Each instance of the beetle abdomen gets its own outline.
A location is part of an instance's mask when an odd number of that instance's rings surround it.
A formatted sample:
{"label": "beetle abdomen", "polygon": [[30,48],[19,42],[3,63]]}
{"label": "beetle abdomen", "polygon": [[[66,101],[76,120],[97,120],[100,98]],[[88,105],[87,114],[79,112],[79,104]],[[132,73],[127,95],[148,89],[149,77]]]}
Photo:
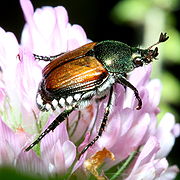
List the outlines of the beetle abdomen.
{"label": "beetle abdomen", "polygon": [[43,98],[42,94],[38,93],[37,96],[36,101],[39,109],[43,111],[47,111],[51,109],[54,110],[58,107],[62,108],[75,105],[78,102],[82,95],[81,93],[74,94],[66,96],[62,96],[64,95],[60,96],[62,97],[51,99],[50,98],[48,102],[48,100]]}
{"label": "beetle abdomen", "polygon": [[108,93],[109,88],[115,83],[115,79],[114,76],[110,75],[102,80],[101,83],[97,85],[94,85],[93,88],[90,89],[85,91],[80,91],[74,92],[72,89],[70,94],[69,92],[66,93],[60,93],[54,97],[46,91],[45,87],[43,84],[43,82],[40,83],[40,86],[38,90],[36,101],[39,109],[43,111],[47,111],[50,109],[54,110],[58,107],[63,108],[68,108],[68,106],[73,106],[77,108],[75,109],[81,109],[89,105],[90,101],[92,98],[92,97],[96,95],[98,99],[104,96]]}

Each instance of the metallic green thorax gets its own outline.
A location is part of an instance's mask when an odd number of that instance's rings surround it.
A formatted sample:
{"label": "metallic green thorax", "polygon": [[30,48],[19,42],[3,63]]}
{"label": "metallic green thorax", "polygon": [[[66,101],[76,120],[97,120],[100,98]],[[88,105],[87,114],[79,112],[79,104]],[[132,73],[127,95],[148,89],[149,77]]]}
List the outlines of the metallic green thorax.
{"label": "metallic green thorax", "polygon": [[142,54],[143,54],[148,50],[144,50],[137,48],[135,48],[131,47],[124,43],[118,41],[108,40],[106,41],[102,41],[97,44],[94,48],[94,52],[95,56],[104,66],[108,71],[109,72],[123,73],[121,74],[127,73],[131,71],[136,67],[133,61],[133,59],[137,57],[141,58]]}
{"label": "metallic green thorax", "polygon": [[126,73],[133,70],[134,68],[131,57],[132,55],[131,48],[127,45],[121,42],[117,41],[113,41],[107,40],[108,41],[103,41],[97,44],[94,48],[95,55],[98,60],[101,61],[104,66],[109,72],[113,72]]}

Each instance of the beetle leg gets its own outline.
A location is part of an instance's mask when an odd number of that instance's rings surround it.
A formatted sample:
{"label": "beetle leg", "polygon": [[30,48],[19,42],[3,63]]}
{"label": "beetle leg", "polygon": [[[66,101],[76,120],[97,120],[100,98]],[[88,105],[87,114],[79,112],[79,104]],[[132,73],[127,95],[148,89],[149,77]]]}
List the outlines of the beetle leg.
{"label": "beetle leg", "polygon": [[108,103],[106,107],[103,120],[102,120],[100,128],[99,127],[98,135],[87,145],[86,146],[81,152],[79,156],[79,157],[87,151],[89,147],[91,147],[100,137],[105,129],[106,123],[107,125],[108,116],[110,112],[110,108],[112,103],[113,87],[113,85],[110,90],[109,98]]}
{"label": "beetle leg", "polygon": [[118,80],[117,78],[118,83],[122,84],[123,86],[127,86],[128,87],[132,90],[134,91],[135,96],[138,101],[138,107],[137,105],[136,109],[139,110],[142,108],[142,101],[139,95],[139,93],[137,89],[124,77],[122,76],[118,76]]}
{"label": "beetle leg", "polygon": [[60,53],[60,54],[52,56],[43,56],[35,54],[33,54],[34,58],[38,60],[47,61],[52,61],[57,58],[63,54],[65,53]]}
{"label": "beetle leg", "polygon": [[58,125],[64,121],[66,117],[68,117],[71,112],[76,108],[74,107],[70,107],[70,108],[65,110],[57,117],[56,118],[44,131],[45,132],[42,132],[38,138],[30,145],[25,149],[25,151],[29,151],[31,149],[37,144],[41,141],[41,139],[49,133],[49,132],[54,130]]}

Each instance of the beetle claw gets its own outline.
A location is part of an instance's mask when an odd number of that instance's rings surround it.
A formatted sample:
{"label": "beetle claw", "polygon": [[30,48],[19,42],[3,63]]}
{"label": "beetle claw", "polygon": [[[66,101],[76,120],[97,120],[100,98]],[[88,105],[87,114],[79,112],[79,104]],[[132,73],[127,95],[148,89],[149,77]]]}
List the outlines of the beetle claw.
{"label": "beetle claw", "polygon": [[143,107],[138,105],[136,108],[136,110],[139,110]]}

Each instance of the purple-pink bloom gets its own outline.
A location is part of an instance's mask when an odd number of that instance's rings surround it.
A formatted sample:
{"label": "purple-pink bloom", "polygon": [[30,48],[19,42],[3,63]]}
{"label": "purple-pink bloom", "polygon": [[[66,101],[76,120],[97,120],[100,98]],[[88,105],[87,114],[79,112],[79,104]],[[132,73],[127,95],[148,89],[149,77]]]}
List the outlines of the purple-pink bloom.
{"label": "purple-pink bloom", "polygon": [[24,0],[20,0],[20,1],[26,21],[27,22],[23,30],[21,39],[21,43],[23,47],[27,47],[30,51],[36,54],[45,55],[56,55],[60,53],[69,51],[87,43],[87,38],[85,33],[81,26],[77,25],[71,25],[68,21],[68,16],[67,12],[64,7],[60,6],[53,8],[48,6],[38,9],[34,12],[33,7],[30,1]]}
{"label": "purple-pink bloom", "polygon": [[[28,152],[24,152],[25,146],[32,141],[35,136],[30,137],[28,133],[37,135],[35,134],[42,130],[47,120],[52,121],[55,115],[49,117],[48,113],[40,114],[35,101],[36,93],[41,76],[42,65],[35,61],[32,52],[38,52],[38,49],[45,50],[39,53],[49,52],[49,54],[65,52],[88,42],[84,30],[78,25],[71,25],[68,21],[68,17],[65,8],[61,7],[54,8],[48,7],[38,10],[34,13],[32,5],[30,1],[24,0],[21,4],[27,23],[23,29],[21,45],[19,45],[15,37],[12,33],[6,32],[2,29],[0,29],[0,52],[1,56],[0,61],[1,72],[0,87],[0,99],[2,116],[1,127],[6,130],[1,130],[1,134],[0,138],[1,144],[0,148],[1,156],[1,164],[7,164],[15,166],[22,170],[42,174],[54,173],[65,174],[74,161],[76,154],[76,149],[74,143],[70,141],[68,135],[65,124],[63,123],[52,133],[51,133],[41,142],[41,153],[43,158],[38,157],[36,153],[32,151]],[[47,21],[48,16],[56,23],[53,26],[47,24],[53,21]],[[39,24],[39,20],[45,23],[50,29],[43,27]],[[23,141],[17,137],[17,131],[24,137]],[[61,45],[52,44],[60,42]],[[38,19],[42,17],[42,21]],[[45,30],[44,34],[41,30]],[[48,40],[49,43],[44,43]],[[41,119],[41,123],[39,120],[36,119]]]}
{"label": "purple-pink bloom", "polygon": [[[130,77],[131,81],[137,86],[143,100],[143,105],[142,109],[138,111],[135,109],[136,105],[133,93],[129,91],[126,95],[125,100],[124,99],[123,87],[119,85],[116,86],[116,92],[123,92],[118,94],[118,98],[116,98],[115,102],[106,130],[102,136],[94,146],[94,147],[89,150],[90,155],[96,151],[105,147],[112,152],[115,156],[115,161],[109,161],[103,166],[105,171],[106,170],[124,160],[133,152],[142,146],[142,151],[139,152],[139,156],[134,162],[134,167],[127,170],[128,173],[122,177],[129,179],[137,179],[141,177],[145,178],[148,172],[149,174],[149,179],[154,179],[162,176],[171,169],[173,174],[171,179],[173,179],[178,171],[178,169],[175,165],[174,168],[168,167],[168,163],[165,158],[172,148],[172,144],[174,144],[175,138],[179,132],[179,124],[175,124],[174,117],[172,114],[168,113],[162,119],[158,125],[158,122],[156,116],[159,111],[158,106],[157,108],[160,99],[161,87],[160,81],[156,79],[150,81],[151,66],[140,68],[133,71]],[[101,121],[100,120],[103,114],[103,110],[105,106],[103,101],[99,110],[100,118],[98,115],[97,121]],[[94,130],[91,137],[95,136],[99,126],[99,122],[97,122],[97,127],[95,126]],[[141,160],[143,164],[138,164],[138,161],[143,157],[147,161]],[[82,164],[78,162],[74,169],[78,168]],[[89,142],[86,139],[83,144],[84,146]],[[138,80],[132,77],[139,77]]]}
{"label": "purple-pink bloom", "polygon": [[16,161],[16,158],[21,151],[21,148],[24,144],[26,140],[26,136],[25,133],[17,130],[16,132],[12,132],[14,131],[8,127],[2,120],[0,117],[0,162],[1,166],[3,164],[10,165],[14,165]]}
{"label": "purple-pink bloom", "polygon": [[[63,122],[55,129],[53,133],[51,133],[42,140],[41,147],[41,156],[43,157],[43,161],[47,164],[50,172],[54,172],[55,173],[57,172],[65,174],[74,161],[76,156],[76,147],[69,139],[67,131],[65,122]],[[53,118],[50,118],[50,124],[51,120],[54,120],[54,116]],[[48,163],[48,164],[46,163],[47,161]]]}
{"label": "purple-pink bloom", "polygon": [[[20,0],[20,2],[26,21],[21,38],[21,44],[18,44],[17,40],[13,33],[6,32],[0,27],[0,116],[0,165],[11,165],[25,172],[31,172],[45,176],[56,174],[63,175],[68,172],[70,177],[72,175],[79,177],[79,174],[84,173],[83,162],[88,158],[105,147],[115,155],[115,161],[107,160],[104,164],[102,168],[104,172],[113,166],[117,165],[128,158],[132,152],[137,151],[136,156],[131,163],[127,166],[122,174],[116,174],[126,180],[147,179],[167,180],[174,179],[179,170],[177,166],[169,166],[166,157],[173,147],[175,139],[180,133],[180,128],[179,124],[175,124],[174,116],[168,112],[158,124],[157,117],[159,111],[158,105],[160,100],[161,90],[161,84],[158,79],[150,80],[151,66],[142,67],[133,71],[129,77],[130,82],[139,90],[143,103],[142,110],[136,110],[137,102],[132,91],[128,89],[126,90],[120,85],[115,85],[114,103],[112,107],[107,127],[101,138],[78,160],[76,159],[77,153],[81,151],[97,134],[104,112],[107,102],[107,98],[98,103],[94,101],[86,108],[79,111],[75,111],[68,117],[68,123],[64,122],[59,125],[53,132],[51,132],[41,140],[39,150],[24,152],[24,148],[32,142],[38,134],[48,126],[62,110],[60,109],[53,112],[40,112],[36,105],[35,99],[38,85],[42,77],[41,70],[47,64],[35,60],[32,53],[46,56],[53,55],[69,51],[89,42],[82,27],[78,25],[71,25],[68,20],[68,15],[66,9],[61,6],[53,8],[49,6],[34,10],[30,0]],[[72,172],[68,171],[73,168]]]}
{"label": "purple-pink bloom", "polygon": [[167,160],[164,158],[155,160],[155,156],[159,149],[159,145],[157,139],[153,136],[149,138],[147,142],[144,146],[139,156],[138,156],[133,168],[132,168],[131,172],[127,178],[126,179],[126,180],[137,179],[154,179],[158,177],[167,169],[168,165]]}

